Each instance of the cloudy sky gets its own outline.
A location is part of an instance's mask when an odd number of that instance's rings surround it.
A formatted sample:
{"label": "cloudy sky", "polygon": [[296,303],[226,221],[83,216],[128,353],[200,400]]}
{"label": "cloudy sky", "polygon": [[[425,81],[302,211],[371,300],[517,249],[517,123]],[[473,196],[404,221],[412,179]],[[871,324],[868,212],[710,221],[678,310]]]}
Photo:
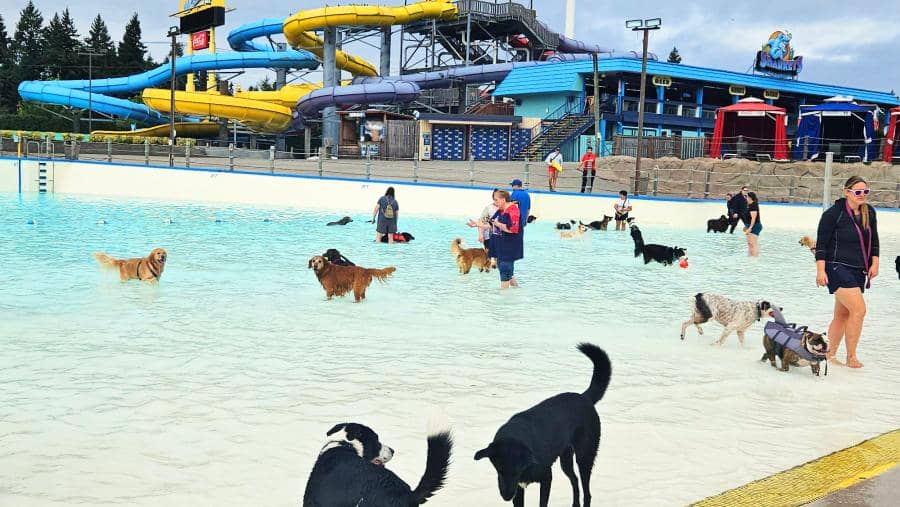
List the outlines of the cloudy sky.
{"label": "cloudy sky", "polygon": [[[679,2],[657,0],[635,1],[577,0],[576,38],[621,50],[640,49],[639,35],[624,29],[625,19],[659,17],[663,18],[663,28],[651,34],[650,49],[664,58],[673,46],[677,46],[686,64],[746,72],[751,66],[755,53],[773,30],[787,30],[792,33],[796,54],[805,57],[801,80],[886,91],[900,89],[900,66],[895,65],[900,57],[900,13],[894,1],[876,0],[865,4],[840,0],[800,0],[771,3],[727,3],[711,0]],[[133,5],[142,5],[139,12],[145,43],[156,60],[162,60],[167,50],[164,33],[175,21],[167,15],[178,11],[178,1],[150,2],[113,2],[111,7],[108,0],[33,0],[47,21],[55,12],[69,7],[81,35],[85,35],[94,16],[99,12],[109,26],[113,38],[119,41],[125,23],[134,11]],[[225,38],[228,29],[261,18],[286,16],[305,8],[321,7],[326,2],[309,0],[230,0],[229,6],[237,10],[227,14],[225,30],[216,37],[221,47],[228,47]],[[532,0],[540,18],[558,32],[564,30],[564,0]],[[0,0],[0,11],[11,37],[25,0]],[[374,49],[349,45],[350,52],[368,58],[378,66]],[[266,73],[256,70],[238,80],[250,85]],[[365,2],[327,0],[330,5]],[[385,0],[387,5],[400,5],[403,0]],[[526,4],[531,0],[517,0]]]}

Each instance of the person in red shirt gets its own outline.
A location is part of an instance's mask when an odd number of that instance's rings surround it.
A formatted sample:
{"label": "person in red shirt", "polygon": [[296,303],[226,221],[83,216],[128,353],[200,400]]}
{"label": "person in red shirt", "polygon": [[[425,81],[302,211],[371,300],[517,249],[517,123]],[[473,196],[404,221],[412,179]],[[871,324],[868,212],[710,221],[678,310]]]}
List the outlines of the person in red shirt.
{"label": "person in red shirt", "polygon": [[585,193],[585,189],[587,188],[588,193],[591,193],[594,180],[596,173],[596,156],[591,147],[587,147],[587,150],[581,159],[577,169],[581,170],[583,174],[582,179],[581,193]]}

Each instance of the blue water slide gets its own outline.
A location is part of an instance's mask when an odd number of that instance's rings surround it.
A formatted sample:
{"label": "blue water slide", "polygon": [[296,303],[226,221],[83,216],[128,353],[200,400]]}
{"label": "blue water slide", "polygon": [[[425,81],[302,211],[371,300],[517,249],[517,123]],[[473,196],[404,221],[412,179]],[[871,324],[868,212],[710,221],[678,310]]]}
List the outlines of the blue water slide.
{"label": "blue water slide", "polygon": [[[132,94],[148,88],[157,86],[169,80],[171,69],[169,65],[162,65],[145,72],[125,77],[90,80],[42,81],[23,81],[17,89],[23,100],[76,108],[91,108],[95,111],[121,118],[151,123],[161,123],[169,120],[143,104],[109,96],[105,94]],[[268,50],[260,51],[251,49],[263,47],[245,39],[240,47],[248,52],[207,54],[182,57],[175,60],[175,74],[181,75],[203,71],[250,68],[295,68],[316,69],[319,63],[315,56],[305,50],[275,51]]]}
{"label": "blue water slide", "polygon": [[240,26],[229,32],[227,39],[230,47],[235,51],[241,52],[254,51],[274,51],[273,45],[256,42],[255,39],[282,34],[285,18],[267,18],[261,20],[248,23]]}

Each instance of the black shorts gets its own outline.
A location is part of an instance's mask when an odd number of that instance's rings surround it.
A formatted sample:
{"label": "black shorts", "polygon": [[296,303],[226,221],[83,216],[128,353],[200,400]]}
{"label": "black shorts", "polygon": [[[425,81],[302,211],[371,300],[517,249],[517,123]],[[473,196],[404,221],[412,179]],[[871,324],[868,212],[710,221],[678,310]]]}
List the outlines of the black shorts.
{"label": "black shorts", "polygon": [[627,220],[628,216],[628,213],[620,214],[616,213],[615,216],[615,221],[623,221]]}
{"label": "black shorts", "polygon": [[828,262],[825,269],[828,280],[828,289],[830,294],[834,294],[839,288],[859,288],[863,293],[865,290],[866,280],[867,276],[865,272],[862,268],[848,266],[846,265]]}

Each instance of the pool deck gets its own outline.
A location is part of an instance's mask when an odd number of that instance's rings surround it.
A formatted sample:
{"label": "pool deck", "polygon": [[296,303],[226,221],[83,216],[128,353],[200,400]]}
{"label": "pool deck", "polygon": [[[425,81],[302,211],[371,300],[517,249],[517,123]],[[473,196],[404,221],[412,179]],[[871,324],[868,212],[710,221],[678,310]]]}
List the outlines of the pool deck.
{"label": "pool deck", "polygon": [[811,505],[819,507],[845,505],[874,507],[896,505],[896,500],[900,495],[900,470],[897,466],[900,461],[900,429],[881,435],[791,469],[702,500],[692,505],[697,507],[754,506],[782,506]]}

